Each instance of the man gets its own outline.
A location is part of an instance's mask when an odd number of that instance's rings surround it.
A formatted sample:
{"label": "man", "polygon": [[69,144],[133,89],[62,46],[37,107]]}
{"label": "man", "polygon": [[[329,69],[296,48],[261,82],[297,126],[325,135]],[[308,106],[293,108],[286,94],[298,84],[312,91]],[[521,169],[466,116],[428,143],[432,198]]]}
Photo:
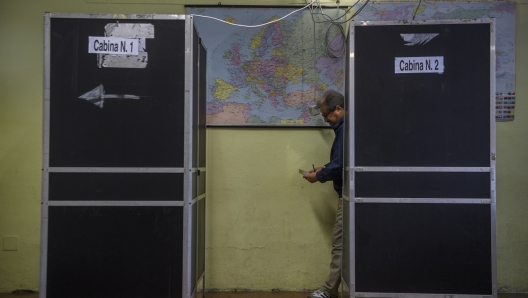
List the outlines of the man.
{"label": "man", "polygon": [[321,99],[317,104],[325,122],[331,124],[335,133],[335,138],[332,145],[330,156],[330,162],[324,166],[313,169],[307,172],[303,177],[311,183],[319,182],[323,183],[332,180],[334,189],[339,194],[339,202],[333,232],[330,272],[323,284],[314,292],[308,295],[308,298],[334,298],[338,297],[338,290],[341,280],[342,233],[342,189],[343,181],[342,177],[343,163],[343,124],[345,112],[344,109],[344,96],[336,91],[330,90],[325,92]]}

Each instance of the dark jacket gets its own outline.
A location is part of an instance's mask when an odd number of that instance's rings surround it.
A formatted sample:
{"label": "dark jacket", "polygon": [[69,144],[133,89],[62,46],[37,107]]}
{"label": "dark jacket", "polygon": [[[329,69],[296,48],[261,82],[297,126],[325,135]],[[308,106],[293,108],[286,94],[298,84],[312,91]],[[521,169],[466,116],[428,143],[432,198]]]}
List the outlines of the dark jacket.
{"label": "dark jacket", "polygon": [[336,123],[333,127],[335,133],[335,137],[332,146],[330,154],[330,162],[326,164],[324,168],[318,172],[316,174],[318,180],[323,183],[332,180],[334,189],[338,193],[339,197],[342,197],[342,192],[343,180],[342,176],[343,166],[343,146],[344,138],[343,140],[344,127],[343,123],[344,121],[344,117]]}

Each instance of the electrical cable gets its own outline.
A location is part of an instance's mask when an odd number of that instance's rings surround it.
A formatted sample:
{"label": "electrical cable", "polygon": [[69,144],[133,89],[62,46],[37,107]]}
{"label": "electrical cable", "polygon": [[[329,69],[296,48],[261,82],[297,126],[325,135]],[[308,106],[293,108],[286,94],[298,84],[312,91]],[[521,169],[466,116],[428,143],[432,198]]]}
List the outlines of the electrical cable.
{"label": "electrical cable", "polygon": [[293,11],[290,13],[276,20],[270,21],[263,24],[257,25],[245,25],[237,24],[225,21],[224,20],[209,16],[200,15],[196,14],[191,14],[191,16],[206,18],[213,19],[230,25],[243,27],[250,28],[260,27],[273,23],[277,22],[289,16],[306,8],[310,6],[315,2],[319,0],[313,0],[312,2],[301,8]]}
{"label": "electrical cable", "polygon": [[[345,44],[346,38],[345,33],[343,27],[339,24],[331,23],[327,29],[326,31],[325,38],[325,53],[332,58],[338,58],[342,57],[345,53],[346,49]],[[340,31],[339,33],[342,37],[343,43],[340,48],[341,49],[334,49],[329,45],[331,45],[331,41],[329,41],[330,34],[330,30],[333,26],[337,26],[337,27]]]}
{"label": "electrical cable", "polygon": [[[315,23],[322,23],[333,22],[345,16],[360,0],[358,0],[355,4],[351,6],[340,16],[333,19],[328,15],[323,12],[322,11],[322,7],[320,8],[321,12],[322,13],[315,12],[310,8],[312,14],[312,18]],[[313,17],[313,15],[321,15],[326,19],[322,21],[316,21]],[[305,1],[306,3],[309,1]]]}
{"label": "electrical cable", "polygon": [[[313,61],[314,65],[313,64],[314,80],[314,102],[318,101],[317,100],[316,95],[317,97],[317,91],[316,93],[315,89],[317,85],[317,81],[318,77],[317,76],[316,68],[317,58],[316,60],[317,55],[316,38],[316,24],[314,21],[313,26],[313,33],[314,51],[314,57]],[[312,15],[312,20],[313,18],[313,13]]]}
{"label": "electrical cable", "polygon": [[[324,12],[322,7],[319,2],[319,7],[318,7],[320,12],[314,12],[313,5],[312,5],[310,10],[312,14],[312,20],[314,24],[314,44],[315,42],[315,24],[318,23],[330,23],[329,27],[327,28],[325,36],[324,47],[323,47],[325,52],[329,57],[336,58],[336,55],[334,55],[333,51],[330,50],[328,39],[330,30],[334,25],[333,23],[332,25],[332,17],[331,17],[325,13]],[[314,16],[316,15],[320,15],[326,20],[320,21],[316,21]],[[336,15],[338,15],[339,11],[339,6],[338,6],[336,11]],[[339,0],[336,2],[339,3]],[[338,18],[335,19],[339,19],[339,16]]]}
{"label": "electrical cable", "polygon": [[415,10],[413,14],[412,20],[414,21],[415,19],[416,14],[418,10],[421,5],[422,0],[420,0],[418,5]]}
{"label": "electrical cable", "polygon": [[[337,10],[335,18],[330,17],[328,14],[324,13],[322,6],[319,0],[313,0],[308,3],[308,0],[305,0],[306,5],[278,19],[257,25],[245,25],[228,22],[214,17],[195,14],[191,14],[191,16],[211,19],[219,21],[230,25],[249,28],[261,27],[273,23],[280,21],[293,14],[307,8],[310,10],[311,16],[314,23],[314,43],[315,41],[315,23],[331,23],[326,30],[324,45],[325,52],[330,57],[335,58],[342,57],[345,51],[345,46],[346,38],[345,31],[341,25],[341,24],[345,24],[351,20],[363,10],[370,0],[366,0],[365,2],[351,17],[344,21],[337,21],[349,13],[351,9],[357,5],[362,0],[358,0],[341,15],[337,16],[339,13],[339,0],[337,2]],[[329,40],[330,30],[335,26],[339,27],[339,33],[343,39],[343,43],[340,49],[331,49]],[[321,15],[324,20],[322,21],[317,21],[313,15]],[[314,8],[315,2],[318,5]],[[419,7],[421,3],[421,0],[420,1]],[[316,11],[317,8],[319,12]]]}
{"label": "electrical cable", "polygon": [[[345,54],[346,50],[346,42],[347,38],[345,34],[345,30],[341,24],[345,24],[352,20],[356,16],[363,10],[370,1],[371,0],[366,0],[350,17],[343,21],[338,21],[342,18],[348,14],[352,8],[353,8],[361,2],[361,0],[357,0],[352,6],[348,7],[348,9],[341,15],[333,18],[324,12],[319,2],[318,3],[319,13],[313,7],[313,1],[309,8],[312,15],[312,21],[315,23],[331,23],[326,30],[324,44],[324,48],[327,55],[332,58],[340,58]],[[342,35],[343,43],[340,49],[332,49],[330,46],[331,41],[329,41],[330,32],[334,25],[338,27],[340,32],[337,34]],[[315,19],[315,15],[320,15],[325,20],[319,21]],[[338,6],[336,15],[340,14],[339,13],[339,1],[337,1]],[[309,1],[305,0],[305,4]]]}
{"label": "electrical cable", "polygon": [[[355,12],[354,13],[351,17],[344,21],[340,22],[335,21],[335,23],[345,23],[350,21],[362,11],[370,1],[371,0],[366,0],[364,4]],[[362,0],[358,0],[353,6],[354,6]]]}
{"label": "electrical cable", "polygon": [[347,9],[344,14],[334,19],[327,15],[328,14],[313,12],[313,10],[312,9],[312,14],[322,14],[322,16],[327,20],[323,21],[315,21],[314,19],[314,22],[321,23],[331,22],[338,23],[345,23],[350,21],[362,11],[370,1],[371,0],[366,0],[365,2],[351,17],[344,21],[339,21],[337,20],[343,17],[354,7],[360,2],[363,0],[357,0],[354,4]]}

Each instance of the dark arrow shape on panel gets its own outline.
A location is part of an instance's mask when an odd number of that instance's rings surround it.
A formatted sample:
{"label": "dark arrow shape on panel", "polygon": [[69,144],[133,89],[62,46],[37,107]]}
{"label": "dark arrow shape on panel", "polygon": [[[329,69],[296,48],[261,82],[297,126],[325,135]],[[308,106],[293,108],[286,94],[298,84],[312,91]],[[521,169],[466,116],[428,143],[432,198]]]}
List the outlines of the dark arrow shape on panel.
{"label": "dark arrow shape on panel", "polygon": [[78,97],[80,98],[88,101],[92,103],[101,108],[103,108],[104,100],[107,99],[134,99],[139,100],[140,96],[124,94],[105,94],[104,88],[102,84],[92,90]]}

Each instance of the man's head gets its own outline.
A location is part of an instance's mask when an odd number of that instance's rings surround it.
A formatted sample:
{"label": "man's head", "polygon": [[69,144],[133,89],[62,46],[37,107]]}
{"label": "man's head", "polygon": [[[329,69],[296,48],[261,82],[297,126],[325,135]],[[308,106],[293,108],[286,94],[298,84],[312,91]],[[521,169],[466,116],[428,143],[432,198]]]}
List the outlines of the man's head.
{"label": "man's head", "polygon": [[334,125],[341,120],[345,113],[344,108],[344,96],[338,92],[333,90],[329,90],[324,93],[322,97],[317,103],[317,105],[321,113],[324,118],[324,121]]}

